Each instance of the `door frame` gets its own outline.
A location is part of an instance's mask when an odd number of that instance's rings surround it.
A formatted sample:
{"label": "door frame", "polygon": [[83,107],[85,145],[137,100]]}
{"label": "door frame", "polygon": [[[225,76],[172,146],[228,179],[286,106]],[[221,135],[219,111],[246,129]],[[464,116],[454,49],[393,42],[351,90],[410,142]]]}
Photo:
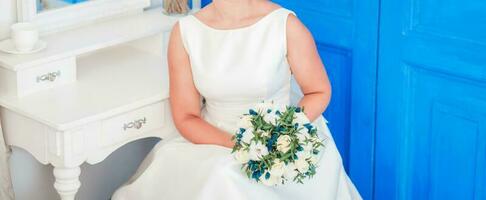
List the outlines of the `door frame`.
{"label": "door frame", "polygon": [[350,134],[349,173],[350,177],[359,190],[364,199],[374,199],[375,159],[376,111],[378,66],[379,38],[380,8],[380,0],[371,0],[365,1],[355,0],[355,29],[353,41],[352,63],[353,67],[351,81],[350,130]]}

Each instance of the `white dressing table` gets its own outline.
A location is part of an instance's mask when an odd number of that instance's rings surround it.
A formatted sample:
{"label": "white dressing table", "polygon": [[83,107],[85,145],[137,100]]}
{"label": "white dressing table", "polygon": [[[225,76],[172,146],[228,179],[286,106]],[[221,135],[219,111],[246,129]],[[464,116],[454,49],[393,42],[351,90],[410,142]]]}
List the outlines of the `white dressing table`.
{"label": "white dressing table", "polygon": [[175,128],[172,122],[168,101],[168,75],[164,49],[168,32],[178,18],[164,16],[159,8],[109,20],[71,30],[54,33],[42,38],[48,43],[48,48],[40,53],[28,55],[12,55],[0,53],[0,117],[7,144],[25,149],[43,164],[53,164],[55,180],[54,186],[62,200],[73,200],[81,184],[79,180],[80,165],[85,162],[92,164],[99,163],[118,148],[130,142],[141,138],[154,137],[165,139],[175,136]]}

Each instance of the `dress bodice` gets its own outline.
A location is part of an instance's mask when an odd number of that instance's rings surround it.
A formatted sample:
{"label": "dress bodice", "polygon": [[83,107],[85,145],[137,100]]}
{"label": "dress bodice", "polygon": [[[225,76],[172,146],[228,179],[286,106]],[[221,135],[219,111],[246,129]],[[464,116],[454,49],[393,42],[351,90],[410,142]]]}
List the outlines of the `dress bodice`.
{"label": "dress bodice", "polygon": [[183,45],[189,56],[193,78],[195,86],[205,100],[202,110],[203,116],[209,122],[232,133],[236,130],[236,119],[255,104],[262,101],[273,101],[278,104],[290,104],[291,72],[287,60],[286,23],[288,15],[293,12],[284,8],[280,8],[273,11],[249,26],[233,29],[215,29],[205,24],[193,15],[186,16],[179,21]]}

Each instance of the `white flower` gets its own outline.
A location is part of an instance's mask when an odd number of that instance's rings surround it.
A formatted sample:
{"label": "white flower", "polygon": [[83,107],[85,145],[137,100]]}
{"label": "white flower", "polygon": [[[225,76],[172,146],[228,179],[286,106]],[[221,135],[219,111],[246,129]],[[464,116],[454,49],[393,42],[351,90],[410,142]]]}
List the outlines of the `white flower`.
{"label": "white flower", "polygon": [[249,157],[249,152],[244,150],[240,150],[236,152],[235,152],[234,156],[237,161],[242,164],[246,163],[248,162],[250,158]]}
{"label": "white flower", "polygon": [[264,156],[269,154],[268,150],[266,146],[260,142],[252,142],[250,145],[249,149],[250,159],[256,161],[260,160]]}
{"label": "white flower", "polygon": [[316,136],[314,137],[309,138],[311,139],[311,142],[315,144],[316,143],[322,142],[320,138]]}
{"label": "white flower", "polygon": [[270,171],[269,171],[272,176],[275,176],[280,177],[284,174],[285,170],[285,163],[280,160],[281,159],[276,159],[274,164],[271,166]]}
{"label": "white flower", "polygon": [[287,107],[287,105],[283,104],[277,104],[275,105],[274,106],[274,111],[276,112],[277,110],[281,112],[282,113],[286,111]]}
{"label": "white flower", "polygon": [[273,112],[273,105],[274,107],[273,103],[267,102],[262,102],[255,105],[255,109],[258,113],[258,111],[263,113],[267,113],[268,108],[269,109],[272,109]]}
{"label": "white flower", "polygon": [[308,171],[309,169],[309,163],[303,158],[298,158],[295,162],[296,168],[299,172],[304,173]]}
{"label": "white flower", "polygon": [[271,174],[269,178],[267,179],[265,178],[265,174],[267,173],[265,173],[260,177],[260,181],[263,182],[261,183],[267,186],[274,186],[280,184],[282,180],[281,176],[275,176]]}
{"label": "white flower", "polygon": [[307,139],[310,139],[311,137],[311,136],[307,131],[307,129],[303,128],[305,129],[303,129],[298,133],[296,135],[299,140],[299,143],[305,143],[303,142]]}
{"label": "white flower", "polygon": [[304,151],[300,151],[296,153],[297,156],[300,161],[301,158],[305,160],[306,159],[310,158],[312,155],[312,153],[308,150],[302,150]]}
{"label": "white flower", "polygon": [[300,113],[295,113],[294,117],[295,115],[295,117],[293,122],[296,123],[300,124],[301,125],[305,124],[310,123],[309,119],[307,117],[304,113],[305,112],[298,112]]}
{"label": "white flower", "polygon": [[277,140],[277,150],[283,153],[286,153],[290,148],[290,144],[291,140],[290,136],[286,135],[281,135]]}
{"label": "white flower", "polygon": [[306,144],[302,145],[303,149],[303,151],[312,152],[314,150],[313,145],[313,143],[311,142],[307,142]]}
{"label": "white flower", "polygon": [[243,134],[243,135],[241,139],[242,142],[249,144],[254,137],[254,135],[251,129],[247,129]]}
{"label": "white flower", "polygon": [[312,144],[310,145],[320,144],[318,143],[323,144],[317,148],[312,147],[312,149],[317,149],[318,151],[320,147],[321,149],[324,145],[323,142],[324,141],[317,137],[312,137],[310,143]]}
{"label": "white flower", "polygon": [[312,155],[309,160],[310,163],[314,165],[317,165],[319,161],[318,157],[314,155]]}
{"label": "white flower", "polygon": [[270,132],[266,131],[265,131],[261,133],[261,136],[266,137],[270,137]]}
{"label": "white flower", "polygon": [[252,129],[253,127],[252,122],[251,124],[252,118],[250,115],[243,115],[237,123],[237,127],[246,129],[247,130]]}
{"label": "white flower", "polygon": [[292,180],[297,176],[298,172],[296,168],[296,165],[293,163],[291,162],[286,165],[285,171],[283,175],[287,180]]}
{"label": "white flower", "polygon": [[278,117],[274,112],[270,112],[272,113],[265,113],[263,117],[264,120],[268,123],[269,123],[275,124],[275,122]]}

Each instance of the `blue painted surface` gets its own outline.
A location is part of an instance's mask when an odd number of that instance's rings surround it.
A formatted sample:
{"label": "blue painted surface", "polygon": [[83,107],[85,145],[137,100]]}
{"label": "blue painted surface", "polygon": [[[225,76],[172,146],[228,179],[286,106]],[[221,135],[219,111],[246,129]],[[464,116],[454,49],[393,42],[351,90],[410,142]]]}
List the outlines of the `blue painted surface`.
{"label": "blue painted surface", "polygon": [[329,126],[344,163],[346,170],[362,195],[366,199],[371,199],[373,190],[373,152],[375,109],[376,70],[378,19],[378,1],[363,0],[359,1],[345,0],[317,0],[313,1],[291,0],[274,0],[279,4],[296,12],[298,17],[311,31],[317,44],[318,49],[331,81],[333,92],[331,103],[324,114],[329,121]]}
{"label": "blue painted surface", "polygon": [[449,0],[445,1],[433,0],[381,0],[379,44],[379,60],[376,139],[375,199],[412,199],[416,200],[427,199],[436,200],[461,199],[486,199],[486,11],[486,2],[482,0]]}

